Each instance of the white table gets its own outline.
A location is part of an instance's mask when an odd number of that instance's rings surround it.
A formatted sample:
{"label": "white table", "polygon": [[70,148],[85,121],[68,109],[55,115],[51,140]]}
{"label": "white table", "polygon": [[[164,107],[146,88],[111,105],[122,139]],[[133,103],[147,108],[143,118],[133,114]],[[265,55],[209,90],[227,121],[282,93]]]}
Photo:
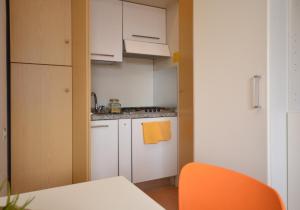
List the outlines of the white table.
{"label": "white table", "polygon": [[[19,204],[23,204],[24,200],[34,197],[35,198],[28,208],[32,210],[163,210],[163,208],[129,181],[123,177],[115,177],[97,181],[89,182],[61,187],[43,190],[29,193],[21,194]],[[5,198],[0,198],[1,205],[5,202]]]}

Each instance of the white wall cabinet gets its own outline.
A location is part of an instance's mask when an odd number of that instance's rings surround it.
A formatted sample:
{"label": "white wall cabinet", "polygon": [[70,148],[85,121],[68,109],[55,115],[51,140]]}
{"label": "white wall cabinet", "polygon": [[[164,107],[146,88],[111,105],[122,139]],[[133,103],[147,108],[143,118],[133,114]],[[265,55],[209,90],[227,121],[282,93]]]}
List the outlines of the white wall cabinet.
{"label": "white wall cabinet", "polygon": [[118,120],[105,120],[101,121],[92,121],[91,138],[91,179],[94,180],[110,177],[118,176]]}
{"label": "white wall cabinet", "polygon": [[146,42],[159,43],[166,44],[166,11],[165,9],[148,6],[127,2],[123,2],[123,39],[130,40]]}
{"label": "white wall cabinet", "polygon": [[131,181],[132,180],[131,177],[131,119],[123,119],[119,120],[119,175],[122,176],[126,177],[127,179]]}
{"label": "white wall cabinet", "polygon": [[[177,137],[177,117],[172,117],[170,118],[156,118],[136,119],[132,120],[132,172],[133,182],[136,183],[168,177],[177,176],[177,146],[178,142]],[[171,122],[171,126],[172,138],[168,141],[163,141],[157,144],[144,144],[143,136],[142,123],[146,122],[161,121],[168,121],[169,119]]]}
{"label": "white wall cabinet", "polygon": [[92,0],[91,3],[91,59],[94,60],[109,61],[118,62],[122,62],[123,45],[122,42],[122,2],[118,0]]}

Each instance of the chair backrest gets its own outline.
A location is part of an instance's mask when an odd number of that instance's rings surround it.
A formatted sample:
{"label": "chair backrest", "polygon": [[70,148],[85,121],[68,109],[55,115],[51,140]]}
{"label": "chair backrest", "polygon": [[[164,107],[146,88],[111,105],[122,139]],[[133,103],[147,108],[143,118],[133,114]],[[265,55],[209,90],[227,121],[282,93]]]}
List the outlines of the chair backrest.
{"label": "chair backrest", "polygon": [[179,210],[285,210],[282,200],[276,191],[264,184],[254,179],[236,172],[222,168],[204,164],[196,163],[192,163],[185,166],[181,171],[179,183]]}

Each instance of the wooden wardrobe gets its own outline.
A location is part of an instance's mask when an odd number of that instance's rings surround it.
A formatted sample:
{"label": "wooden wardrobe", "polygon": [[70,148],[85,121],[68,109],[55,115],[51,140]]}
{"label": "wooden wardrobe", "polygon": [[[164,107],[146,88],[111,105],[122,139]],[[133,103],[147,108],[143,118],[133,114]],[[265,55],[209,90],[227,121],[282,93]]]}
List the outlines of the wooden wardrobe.
{"label": "wooden wardrobe", "polygon": [[[72,42],[73,38],[72,21],[72,0],[11,0],[9,5],[10,11],[10,53],[11,101],[11,177],[13,193],[19,193],[65,185],[73,183],[73,156],[87,156],[88,150],[82,147],[82,151],[76,151],[73,155],[73,148],[78,142],[73,145],[73,129],[79,124],[73,123],[73,112],[82,113],[82,121],[87,125],[82,127],[88,127],[88,114],[89,101],[85,101],[84,106],[73,108],[74,100],[85,99],[90,94],[88,80],[80,84],[85,85],[86,89],[80,93],[73,92],[73,88],[78,92],[78,79],[73,82],[79,75],[89,75],[89,68],[88,64],[83,68],[79,68],[76,62],[88,63],[88,57],[82,56],[76,60],[74,69],[72,59],[72,47],[76,49]],[[85,138],[80,139],[88,149],[88,130],[85,130]],[[87,163],[80,173],[88,173]],[[89,178],[85,176],[81,181],[85,181]]]}

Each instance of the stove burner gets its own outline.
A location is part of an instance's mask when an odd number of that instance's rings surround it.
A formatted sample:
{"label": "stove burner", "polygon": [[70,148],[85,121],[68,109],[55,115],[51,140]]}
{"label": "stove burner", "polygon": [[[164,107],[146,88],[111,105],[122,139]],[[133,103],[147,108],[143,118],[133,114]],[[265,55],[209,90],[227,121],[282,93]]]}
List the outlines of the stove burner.
{"label": "stove burner", "polygon": [[153,113],[157,113],[163,111],[161,110],[165,110],[165,108],[159,107],[125,107],[127,108],[122,108],[122,112],[128,113],[129,111],[129,113],[136,112],[140,112]]}

